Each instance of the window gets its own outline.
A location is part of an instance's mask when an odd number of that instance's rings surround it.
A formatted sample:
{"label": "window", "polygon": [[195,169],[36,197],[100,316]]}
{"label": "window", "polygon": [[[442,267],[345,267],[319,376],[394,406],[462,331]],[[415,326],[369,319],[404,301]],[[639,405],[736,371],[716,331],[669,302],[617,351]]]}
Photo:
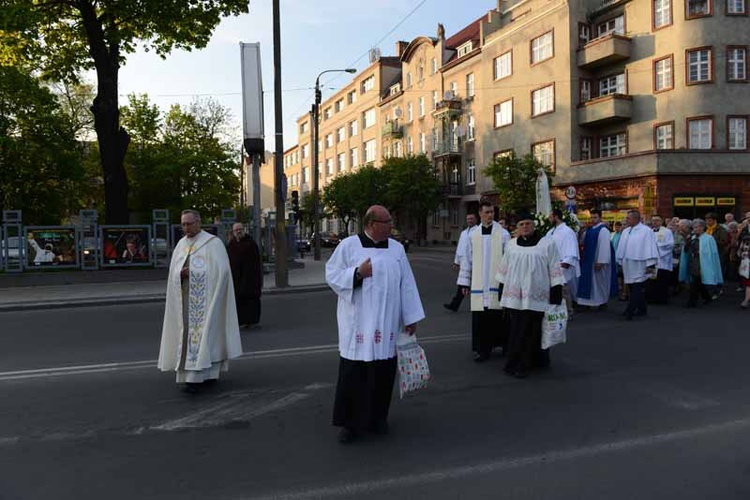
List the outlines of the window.
{"label": "window", "polygon": [[328,158],[325,160],[326,170],[326,176],[332,176],[334,173],[334,165],[333,158]]}
{"label": "window", "polygon": [[625,155],[627,151],[627,137],[625,133],[621,133],[613,135],[605,136],[600,138],[599,145],[600,157],[604,158]]}
{"label": "window", "polygon": [[309,154],[309,146],[308,144],[304,144],[301,149],[302,153],[302,159],[304,159],[308,158]]}
{"label": "window", "polygon": [[364,162],[367,163],[374,162],[376,159],[376,142],[374,139],[365,142],[364,147],[365,155]]}
{"label": "window", "polygon": [[711,15],[711,0],[686,0],[685,8],[686,10],[686,17],[687,19],[707,16]]}
{"label": "window", "polygon": [[375,125],[376,119],[376,112],[374,108],[370,108],[363,113],[363,129],[366,129],[370,127]]}
{"label": "window", "polygon": [[350,166],[352,169],[359,165],[359,163],[358,148],[355,147],[350,149]]}
{"label": "window", "polygon": [[414,150],[412,137],[410,135],[407,139],[407,154],[409,155],[413,155]]}
{"label": "window", "polygon": [[365,93],[374,89],[375,87],[375,78],[374,76],[370,76],[362,81],[361,88],[361,93]]}
{"label": "window", "polygon": [[456,81],[452,81],[454,82],[451,82],[449,88],[451,92],[452,92],[454,97],[458,95],[458,84]]}
{"label": "window", "polygon": [[494,127],[500,127],[512,124],[513,122],[513,101],[514,100],[510,99],[494,106]]}
{"label": "window", "polygon": [[474,185],[476,182],[476,163],[475,159],[471,158],[467,160],[467,185]]}
{"label": "window", "polygon": [[473,114],[469,114],[467,120],[468,125],[467,136],[467,140],[474,140],[475,138],[475,122]]}
{"label": "window", "polygon": [[654,130],[655,149],[659,150],[674,149],[674,122],[657,124]]}
{"label": "window", "polygon": [[536,64],[554,56],[553,45],[553,32],[551,31],[536,38],[531,41],[531,64]]}
{"label": "window", "polygon": [[432,58],[431,61],[431,75],[433,75],[437,73],[438,69],[437,61],[436,58]]}
{"label": "window", "polygon": [[390,87],[389,91],[389,95],[392,96],[394,96],[401,92],[401,87],[400,83],[398,83]]}
{"label": "window", "polygon": [[592,98],[591,89],[591,81],[582,79],[580,82],[580,103],[584,103],[588,101]]}
{"label": "window", "polygon": [[336,132],[337,142],[339,143],[344,141],[346,137],[345,127],[339,127]]}
{"label": "window", "polygon": [[401,157],[402,155],[402,141],[398,141],[393,144],[393,155],[396,157]]}
{"label": "window", "polygon": [[728,119],[728,126],[727,128],[728,132],[727,147],[731,150],[748,150],[747,141],[748,117],[729,117]]}
{"label": "window", "polygon": [[537,143],[532,145],[532,154],[536,160],[540,162],[541,164],[550,167],[554,172],[555,163],[554,140]]}
{"label": "window", "polygon": [[411,73],[407,73],[406,78],[406,85],[407,89],[412,87],[412,77]]}
{"label": "window", "polygon": [[710,83],[712,80],[711,48],[695,49],[687,50],[686,55],[686,60],[687,84],[706,83]]}
{"label": "window", "polygon": [[511,148],[511,150],[507,150],[493,153],[493,160],[496,160],[501,158],[510,157],[514,154],[514,152]]}
{"label": "window", "polygon": [[334,111],[337,113],[342,111],[344,107],[344,98],[337,100],[334,105]]}
{"label": "window", "polygon": [[309,129],[309,122],[306,121],[300,124],[300,134],[304,134],[308,133]]}
{"label": "window", "polygon": [[357,94],[356,90],[351,90],[347,95],[347,101],[350,105],[355,103],[357,99]]}
{"label": "window", "polygon": [[580,160],[583,161],[588,160],[592,158],[592,137],[582,137],[580,143]]}
{"label": "window", "polygon": [[673,56],[669,56],[655,61],[653,67],[653,80],[654,92],[659,92],[673,89],[674,87],[672,66],[673,66]]}
{"label": "window", "polygon": [[726,9],[726,15],[747,15],[747,7],[746,0],[727,0]]}
{"label": "window", "polygon": [[418,103],[418,107],[419,117],[423,117],[425,114],[425,106],[424,97],[419,97]]}
{"label": "window", "polygon": [[470,98],[474,96],[475,92],[474,73],[470,73],[466,75],[466,95],[469,99]]}
{"label": "window", "polygon": [[423,131],[419,136],[420,142],[420,153],[426,153],[426,135]]}
{"label": "window", "polygon": [[358,133],[358,124],[357,120],[354,120],[349,123],[349,136],[352,137],[356,136]]}
{"label": "window", "polygon": [[325,138],[325,147],[327,148],[331,148],[333,145],[333,134],[327,134]]}
{"label": "window", "polygon": [[498,80],[512,75],[512,52],[510,51],[505,53],[494,59],[494,79]]}
{"label": "window", "polygon": [[473,47],[472,41],[470,41],[463,44],[457,48],[457,57],[459,58],[464,56],[471,52]]}
{"label": "window", "polygon": [[583,46],[588,43],[591,39],[591,27],[587,24],[579,23],[579,31],[578,29],[579,37],[579,46]]}
{"label": "window", "polygon": [[310,181],[310,167],[304,167],[303,170],[303,184],[308,184]]}
{"label": "window", "polygon": [[551,85],[538,89],[532,92],[532,116],[536,116],[554,111],[554,85]]}
{"label": "window", "polygon": [[688,149],[711,149],[713,145],[713,118],[688,118]]}
{"label": "window", "polygon": [[601,23],[597,27],[597,31],[598,37],[602,37],[612,33],[619,35],[625,35],[624,19],[624,15],[620,15],[620,16],[613,18]]}
{"label": "window", "polygon": [[747,47],[728,46],[727,49],[727,81],[747,81]]}
{"label": "window", "polygon": [[438,101],[438,92],[434,90],[433,92],[432,90],[432,108],[433,110],[437,109]]}
{"label": "window", "polygon": [[337,158],[338,168],[339,172],[343,172],[346,168],[346,154],[344,153],[338,153]]}
{"label": "window", "polygon": [[423,81],[424,77],[424,65],[421,59],[418,63],[417,70],[417,76],[418,82],[419,82]]}
{"label": "window", "polygon": [[324,120],[327,120],[331,118],[333,114],[332,108],[330,106],[326,108],[325,108],[323,116]]}
{"label": "window", "polygon": [[599,96],[603,96],[613,94],[626,94],[626,87],[625,74],[619,74],[604,78],[599,81]]}
{"label": "window", "polygon": [[653,0],[653,10],[652,14],[653,22],[653,28],[656,29],[671,25],[672,23],[672,9],[671,0]]}
{"label": "window", "polygon": [[410,122],[413,120],[413,106],[411,102],[410,101],[407,105],[407,121]]}

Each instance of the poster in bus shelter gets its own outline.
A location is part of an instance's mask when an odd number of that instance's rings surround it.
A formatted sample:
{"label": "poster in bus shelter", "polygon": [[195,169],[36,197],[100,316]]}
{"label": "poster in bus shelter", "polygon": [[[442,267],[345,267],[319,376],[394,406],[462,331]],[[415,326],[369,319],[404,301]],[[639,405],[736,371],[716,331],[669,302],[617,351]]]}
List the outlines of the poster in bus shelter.
{"label": "poster in bus shelter", "polygon": [[101,226],[102,260],[102,266],[145,266],[150,265],[150,226]]}
{"label": "poster in bus shelter", "polygon": [[[172,227],[172,247],[174,248],[180,240],[184,235],[181,225],[175,224]],[[219,225],[201,225],[201,229],[215,236],[219,236]]]}
{"label": "poster in bus shelter", "polygon": [[76,237],[75,227],[57,227],[30,226],[25,228],[26,236],[26,259],[28,268],[71,267],[77,266]]}

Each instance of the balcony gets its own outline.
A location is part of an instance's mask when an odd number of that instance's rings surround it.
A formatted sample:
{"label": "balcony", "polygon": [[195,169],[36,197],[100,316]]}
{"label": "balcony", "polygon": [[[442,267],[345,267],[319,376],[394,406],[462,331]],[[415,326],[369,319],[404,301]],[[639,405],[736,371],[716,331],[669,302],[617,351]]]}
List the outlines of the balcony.
{"label": "balcony", "polygon": [[583,48],[578,51],[578,66],[581,68],[590,69],[630,59],[631,55],[631,39],[625,36],[613,33],[592,40],[586,44]]}
{"label": "balcony", "polygon": [[461,140],[457,137],[453,137],[449,138],[439,138],[433,140],[433,148],[432,153],[434,158],[450,155],[462,155]]}
{"label": "balcony", "polygon": [[593,99],[586,102],[578,109],[578,123],[582,126],[596,126],[624,121],[628,121],[632,118],[633,110],[632,96],[617,93]]}
{"label": "balcony", "polygon": [[403,127],[399,125],[393,121],[389,121],[382,127],[381,134],[384,139],[401,139],[403,136]]}
{"label": "balcony", "polygon": [[[433,113],[434,117],[444,116],[446,115],[450,117],[461,115],[462,109],[462,101],[458,97],[447,95],[444,97],[452,97],[438,102]],[[450,91],[445,94],[451,94]]]}
{"label": "balcony", "polygon": [[443,195],[447,197],[463,197],[463,186],[460,182],[456,183],[451,182],[443,185]]}

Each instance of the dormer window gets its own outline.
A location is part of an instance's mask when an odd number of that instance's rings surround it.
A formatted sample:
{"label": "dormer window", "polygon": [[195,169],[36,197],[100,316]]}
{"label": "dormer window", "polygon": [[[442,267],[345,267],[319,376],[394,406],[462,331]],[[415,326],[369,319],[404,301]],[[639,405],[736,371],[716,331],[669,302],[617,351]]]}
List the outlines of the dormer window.
{"label": "dormer window", "polygon": [[472,41],[468,41],[457,48],[457,57],[459,58],[464,56],[471,52],[473,48],[473,44]]}

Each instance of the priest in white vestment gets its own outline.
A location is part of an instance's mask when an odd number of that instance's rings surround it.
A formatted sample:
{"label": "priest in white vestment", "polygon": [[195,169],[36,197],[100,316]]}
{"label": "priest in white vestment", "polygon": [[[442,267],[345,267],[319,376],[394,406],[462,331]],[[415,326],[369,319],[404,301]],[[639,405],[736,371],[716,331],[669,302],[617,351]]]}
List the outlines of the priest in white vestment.
{"label": "priest in white vestment", "polygon": [[[454,259],[453,267],[457,270],[460,269],[460,265],[468,246],[469,235],[472,230],[476,228],[476,215],[470,212],[466,217],[466,222],[467,226],[461,233],[458,241]],[[449,303],[444,304],[445,308],[456,313],[464,298],[466,286],[461,285],[460,278],[457,281],[457,288],[456,293]]]}
{"label": "priest in white vestment", "polygon": [[472,314],[472,348],[475,362],[483,362],[490,358],[493,347],[505,346],[507,339],[507,329],[499,302],[497,281],[495,277],[503,254],[503,249],[507,242],[505,234],[509,235],[499,223],[494,221],[495,207],[489,200],[481,200],[480,205],[480,225],[470,234],[460,267],[458,283],[465,287],[466,293],[470,295],[470,303]]}
{"label": "priest in white vestment", "polygon": [[554,209],[550,215],[549,219],[554,225],[552,229],[548,231],[546,237],[550,238],[556,243],[565,282],[563,289],[563,296],[567,306],[569,319],[573,318],[573,302],[577,296],[577,282],[580,275],[580,261],[578,239],[576,232],[572,229],[563,221],[561,209]]}
{"label": "priest in white vestment", "polygon": [[663,304],[667,304],[669,299],[669,293],[670,285],[673,279],[673,270],[674,264],[673,260],[674,240],[674,234],[669,228],[665,227],[663,218],[659,215],[653,215],[651,219],[651,227],[655,234],[658,254],[657,272],[657,276],[655,280],[649,280],[646,290],[647,298],[648,303]]}
{"label": "priest in white vestment", "polygon": [[400,333],[414,334],[419,321],[425,318],[415,279],[403,246],[390,237],[392,219],[387,209],[377,205],[369,208],[363,220],[365,234],[352,236],[341,241],[326,265],[326,281],[338,297],[337,315],[338,323],[340,363],[333,414],[333,426],[341,427],[339,442],[348,443],[367,430],[382,435],[388,431],[387,421],[397,365],[396,344]]}
{"label": "priest in white vestment", "polygon": [[220,372],[228,370],[228,360],[239,357],[242,351],[230,265],[226,249],[220,239],[202,230],[199,212],[192,210],[184,210],[181,216],[181,223],[185,235],[174,248],[170,265],[165,311],[158,364],[158,368],[163,371],[176,371],[177,383],[184,384],[187,391],[194,392],[201,383],[219,379]]}
{"label": "priest in white vestment", "polygon": [[617,294],[617,273],[614,252],[609,231],[601,220],[601,211],[594,209],[590,211],[590,227],[585,231],[584,236],[583,252],[581,260],[581,274],[578,284],[578,295],[577,302],[579,306],[602,309],[606,307],[610,297]]}
{"label": "priest in white vestment", "polygon": [[496,278],[499,284],[500,304],[508,314],[510,322],[510,330],[507,359],[504,369],[507,374],[517,378],[525,378],[533,368],[547,368],[550,364],[549,349],[541,349],[542,323],[545,311],[553,304],[560,305],[563,299],[562,294],[564,278],[556,246],[552,238],[542,238],[535,228],[534,219],[530,212],[524,211],[517,216],[517,237],[511,240],[506,247]]}
{"label": "priest in white vestment", "polygon": [[655,275],[659,258],[657,249],[655,233],[641,222],[640,212],[632,210],[627,213],[627,227],[623,232],[619,242],[616,254],[617,263],[622,267],[624,283],[629,286],[629,303],[622,315],[630,321],[635,316],[644,316],[648,313],[645,296],[645,282]]}

